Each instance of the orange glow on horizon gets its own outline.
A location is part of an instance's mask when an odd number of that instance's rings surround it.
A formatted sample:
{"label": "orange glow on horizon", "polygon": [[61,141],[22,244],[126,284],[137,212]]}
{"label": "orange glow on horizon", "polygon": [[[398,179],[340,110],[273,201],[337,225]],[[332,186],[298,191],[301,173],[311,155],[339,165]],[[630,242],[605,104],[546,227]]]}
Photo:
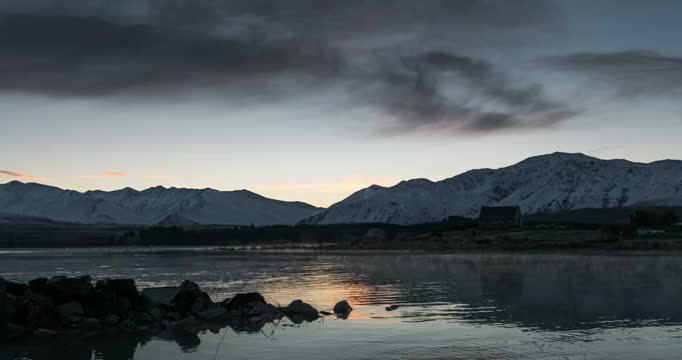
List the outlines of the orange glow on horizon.
{"label": "orange glow on horizon", "polygon": [[14,178],[28,180],[46,180],[46,178],[44,177],[38,176],[7,170],[0,170],[0,175],[3,175],[8,176]]}
{"label": "orange glow on horizon", "polygon": [[164,175],[154,174],[138,174],[122,172],[103,172],[105,173],[89,174],[81,175],[80,178],[91,179],[98,179],[119,178],[126,177],[131,178],[154,179],[168,179],[169,177]]}

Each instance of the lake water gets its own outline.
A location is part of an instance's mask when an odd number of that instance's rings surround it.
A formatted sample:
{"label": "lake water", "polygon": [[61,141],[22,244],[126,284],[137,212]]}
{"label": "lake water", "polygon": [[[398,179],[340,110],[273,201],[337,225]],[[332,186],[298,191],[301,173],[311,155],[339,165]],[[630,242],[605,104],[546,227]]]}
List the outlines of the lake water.
{"label": "lake water", "polygon": [[[285,304],[299,297],[322,310],[328,310],[339,300],[347,299],[355,309],[347,320],[330,317],[298,325],[283,321],[256,331],[238,331],[228,328],[213,332],[155,337],[142,335],[96,336],[85,338],[44,338],[39,342],[0,347],[0,359],[150,359],[374,359],[682,359],[682,255],[605,255],[480,254],[443,255],[273,253],[230,253],[212,249],[120,249],[101,249],[0,251],[0,277],[27,280],[40,276],[90,274],[94,277],[128,277],[137,279],[138,287],[176,285],[186,278],[198,282],[216,301],[243,291],[260,291],[269,302]],[[399,303],[399,310],[387,312],[384,307]]]}

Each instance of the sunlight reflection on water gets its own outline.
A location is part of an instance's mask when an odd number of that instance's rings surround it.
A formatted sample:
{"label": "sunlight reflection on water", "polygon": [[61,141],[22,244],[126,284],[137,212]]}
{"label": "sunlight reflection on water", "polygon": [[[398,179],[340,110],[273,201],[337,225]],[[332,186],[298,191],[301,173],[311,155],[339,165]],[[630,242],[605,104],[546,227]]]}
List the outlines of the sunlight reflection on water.
{"label": "sunlight reflection on water", "polygon": [[[682,352],[682,305],[682,256],[522,255],[419,255],[397,254],[230,253],[209,249],[81,249],[74,251],[39,250],[1,253],[0,275],[7,278],[27,280],[42,275],[89,273],[96,279],[109,276],[136,278],[139,287],[178,285],[184,279],[196,280],[216,301],[243,291],[260,291],[270,302],[284,304],[300,298],[322,310],[330,310],[337,301],[347,299],[355,309],[347,321],[329,317],[313,323],[298,325],[283,323],[269,326],[257,333],[244,333],[226,329],[193,337],[148,338],[140,335],[127,335],[117,338],[61,339],[52,343],[15,345],[0,353],[0,360],[27,356],[32,359],[55,359],[54,354],[68,354],[68,359],[141,359],[176,358],[199,359],[227,358],[262,359],[276,358],[327,359],[553,359],[557,358],[576,359],[677,359]],[[383,307],[399,303],[400,309],[388,312]]]}

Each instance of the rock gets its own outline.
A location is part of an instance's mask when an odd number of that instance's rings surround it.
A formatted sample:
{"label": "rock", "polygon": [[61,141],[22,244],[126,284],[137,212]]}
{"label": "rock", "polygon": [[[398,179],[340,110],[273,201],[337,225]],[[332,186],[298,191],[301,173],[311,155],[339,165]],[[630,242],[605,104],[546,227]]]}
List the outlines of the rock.
{"label": "rock", "polygon": [[265,304],[265,300],[263,296],[259,293],[255,292],[249,293],[242,293],[236,294],[233,298],[228,301],[227,300],[223,301],[223,305],[228,311],[238,309],[251,303],[259,302]]}
{"label": "rock", "polygon": [[209,321],[220,321],[225,320],[228,316],[228,312],[225,308],[221,307],[217,307],[209,309],[197,313],[196,315],[198,319]]}
{"label": "rock", "polygon": [[126,331],[131,331],[136,329],[137,325],[133,320],[127,319],[122,321],[118,324],[118,326],[119,328]]}
{"label": "rock", "polygon": [[248,316],[260,316],[266,314],[280,315],[281,311],[278,308],[270,304],[266,304],[258,302],[254,302],[249,304],[249,309],[246,314]]}
{"label": "rock", "polygon": [[57,334],[57,332],[52,330],[41,328],[40,328],[33,331],[32,334],[36,336],[52,336]]}
{"label": "rock", "polygon": [[79,326],[82,321],[82,316],[73,314],[72,315],[68,315],[62,319],[63,323],[72,327],[76,327]]}
{"label": "rock", "polygon": [[58,327],[61,322],[59,312],[54,302],[44,294],[35,292],[31,289],[29,289],[26,294],[26,300],[24,304],[25,317],[24,322],[27,326],[34,328],[49,328]]}
{"label": "rock", "polygon": [[28,286],[31,291],[40,293],[45,291],[45,287],[48,281],[48,279],[44,277],[40,277],[29,281]]}
{"label": "rock", "polygon": [[12,295],[16,297],[23,297],[26,292],[28,289],[28,285],[22,282],[18,281],[10,280],[12,281],[6,281],[4,285],[5,286],[5,290],[7,293]]}
{"label": "rock", "polygon": [[158,322],[162,320],[166,315],[166,311],[163,310],[159,307],[155,307],[147,309],[147,312],[155,322]]}
{"label": "rock", "polygon": [[134,279],[105,279],[97,282],[95,288],[96,290],[105,289],[109,289],[119,296],[125,297],[133,299],[138,297],[138,291],[136,287]]}
{"label": "rock", "polygon": [[172,306],[172,302],[175,296],[178,292],[178,287],[159,287],[155,288],[151,288],[143,289],[142,292],[143,299],[148,302],[155,305],[160,305],[168,307]]}
{"label": "rock", "polygon": [[192,281],[188,280],[184,280],[178,288],[177,293],[178,294],[188,294],[194,296],[192,297],[196,297],[201,294],[201,290],[199,286],[199,285]]}
{"label": "rock", "polygon": [[100,327],[101,324],[99,319],[95,318],[83,318],[81,322],[81,326],[89,328],[95,328]]}
{"label": "rock", "polygon": [[194,314],[201,312],[215,306],[214,302],[212,300],[206,292],[202,292],[199,296],[195,298],[190,308],[190,312]]}
{"label": "rock", "polygon": [[50,298],[48,296],[41,292],[33,290],[34,289],[29,288],[29,289],[25,294],[25,298],[31,301],[32,302],[40,302],[38,303],[47,302],[52,302]]}
{"label": "rock", "polygon": [[132,303],[129,298],[117,295],[112,289],[100,289],[95,292],[93,301],[88,305],[88,310],[96,316],[117,315],[122,317],[133,309]]}
{"label": "rock", "polygon": [[21,325],[12,323],[9,323],[3,333],[0,333],[0,339],[4,338],[11,339],[22,336],[27,335],[31,333],[30,329],[28,329],[25,327]]}
{"label": "rock", "polygon": [[90,276],[82,276],[69,278],[64,276],[56,276],[47,281],[45,285],[45,292],[59,302],[65,302],[75,300],[81,300],[90,298],[93,293],[93,288]]}
{"label": "rock", "polygon": [[284,310],[285,314],[294,321],[301,319],[307,321],[312,321],[319,318],[319,312],[315,308],[301,300],[293,300]]}
{"label": "rock", "polygon": [[170,324],[170,327],[184,330],[195,333],[206,329],[206,326],[199,321],[194,316],[190,315],[185,318]]}
{"label": "rock", "polygon": [[350,305],[346,300],[344,300],[339,302],[334,306],[333,310],[335,314],[348,315],[353,309]]}
{"label": "rock", "polygon": [[281,318],[283,315],[282,311],[278,308],[270,304],[265,304],[257,302],[250,304],[250,309],[246,313],[246,315],[249,319],[249,321],[262,323],[266,323],[274,321]]}
{"label": "rock", "polygon": [[77,302],[68,302],[59,306],[58,309],[59,313],[62,318],[67,318],[70,316],[75,315],[81,317],[83,316],[85,312],[81,304]]}
{"label": "rock", "polygon": [[14,317],[16,312],[16,298],[12,295],[0,289],[0,334],[2,334],[7,328],[9,324]]}
{"label": "rock", "polygon": [[154,322],[154,318],[146,312],[132,311],[128,313],[128,318],[133,321],[137,324],[145,324],[152,323]]}
{"label": "rock", "polygon": [[334,315],[334,313],[326,311],[320,311],[319,313],[324,316]]}
{"label": "rock", "polygon": [[397,305],[390,305],[385,308],[386,311],[392,311],[397,309],[401,306]]}
{"label": "rock", "polygon": [[115,315],[109,315],[102,318],[101,323],[106,326],[111,327],[115,326],[119,323],[121,319],[119,316]]}
{"label": "rock", "polygon": [[195,299],[202,295],[202,292],[197,284],[189,280],[185,280],[178,288],[176,293],[172,301],[175,310],[181,313],[185,313],[190,312]]}
{"label": "rock", "polygon": [[174,312],[169,312],[166,317],[172,321],[177,321],[182,319],[183,317],[180,313]]}

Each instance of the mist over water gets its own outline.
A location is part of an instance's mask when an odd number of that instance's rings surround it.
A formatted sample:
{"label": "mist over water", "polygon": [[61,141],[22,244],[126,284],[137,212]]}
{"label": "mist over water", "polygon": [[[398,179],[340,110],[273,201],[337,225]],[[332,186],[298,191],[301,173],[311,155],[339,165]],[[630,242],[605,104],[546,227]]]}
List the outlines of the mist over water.
{"label": "mist over water", "polygon": [[[123,335],[115,337],[60,338],[7,346],[0,353],[0,360],[20,358],[55,359],[55,353],[66,359],[225,359],[229,358],[258,359],[403,359],[607,359],[676,359],[682,351],[682,255],[614,255],[472,254],[444,255],[408,254],[321,254],[300,252],[278,253],[232,253],[211,249],[136,249],[30,250],[1,252],[0,277],[27,280],[40,276],[90,274],[96,279],[104,277],[128,277],[136,279],[138,287],[178,285],[184,279],[194,280],[217,301],[239,292],[260,291],[269,302],[284,304],[300,298],[321,310],[330,310],[337,301],[347,299],[355,309],[347,321],[328,316],[316,322],[297,325],[286,322],[268,325],[259,331],[243,332],[228,328],[196,335],[184,333],[171,334],[162,338],[143,335]],[[398,311],[386,312],[384,306],[400,304]]]}

